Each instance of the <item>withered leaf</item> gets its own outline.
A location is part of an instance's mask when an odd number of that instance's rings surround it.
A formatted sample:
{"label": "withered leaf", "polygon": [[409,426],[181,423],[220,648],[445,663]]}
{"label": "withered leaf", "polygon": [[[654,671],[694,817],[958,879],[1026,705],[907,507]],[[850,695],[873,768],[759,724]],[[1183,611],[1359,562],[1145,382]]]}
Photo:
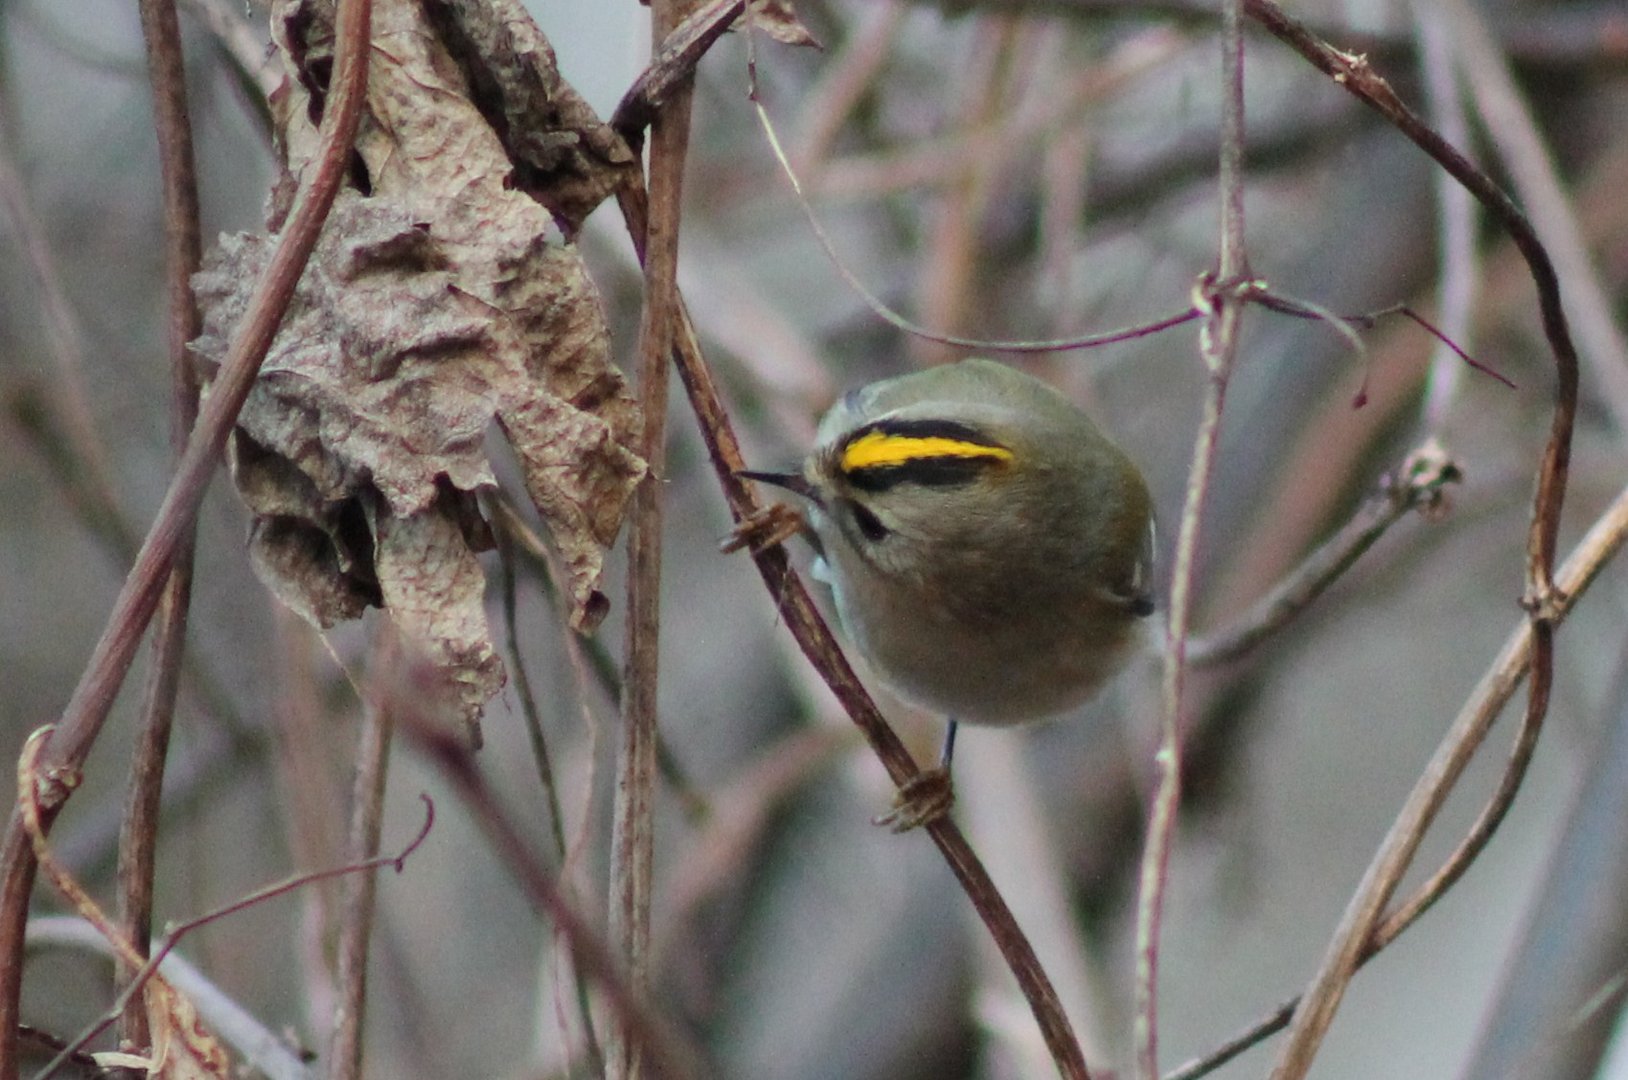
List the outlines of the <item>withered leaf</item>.
{"label": "withered leaf", "polygon": [[[471,725],[504,679],[486,624],[478,551],[490,545],[475,493],[496,483],[484,447],[494,431],[506,436],[567,570],[574,625],[583,628],[604,605],[598,591],[602,562],[645,465],[635,452],[638,408],[612,363],[602,307],[596,289],[540,193],[518,189],[506,144],[470,97],[465,75],[418,4],[391,0],[375,4],[367,109],[357,142],[359,182],[340,194],[234,434],[230,458],[237,487],[255,515],[252,548],[258,572],[280,598],[321,626],[356,616],[368,605],[384,606],[413,645],[439,667]],[[325,5],[282,0],[273,16],[289,77],[277,111],[289,177],[299,176],[314,149]],[[194,350],[218,364],[276,241],[264,235],[224,236],[194,281],[206,320]],[[571,190],[558,201],[582,210],[595,183],[565,168]],[[539,32],[509,27],[533,57],[548,54]],[[580,141],[584,117],[566,108],[565,142]],[[550,131],[532,131],[529,138],[547,143]]]}
{"label": "withered leaf", "polygon": [[752,28],[762,31],[775,40],[783,44],[821,48],[820,43],[798,17],[792,0],[749,0],[747,12],[742,15],[742,22],[750,18]]}

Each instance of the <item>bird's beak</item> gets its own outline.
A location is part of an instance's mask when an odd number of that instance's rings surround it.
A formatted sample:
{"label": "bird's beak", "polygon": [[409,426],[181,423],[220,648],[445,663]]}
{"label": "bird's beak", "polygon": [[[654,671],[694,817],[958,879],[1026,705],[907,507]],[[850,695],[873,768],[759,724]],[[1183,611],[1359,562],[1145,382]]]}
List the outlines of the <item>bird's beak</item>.
{"label": "bird's beak", "polygon": [[822,501],[815,487],[800,473],[774,473],[742,470],[735,473],[737,477],[769,484],[782,488],[820,505]]}

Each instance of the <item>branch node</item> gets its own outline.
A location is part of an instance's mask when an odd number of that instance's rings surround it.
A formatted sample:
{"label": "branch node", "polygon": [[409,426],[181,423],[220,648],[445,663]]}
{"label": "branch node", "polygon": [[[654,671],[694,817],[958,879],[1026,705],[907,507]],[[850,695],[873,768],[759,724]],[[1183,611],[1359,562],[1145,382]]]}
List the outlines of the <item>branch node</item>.
{"label": "branch node", "polygon": [[1569,605],[1569,596],[1551,580],[1545,579],[1528,587],[1520,599],[1520,606],[1528,615],[1532,623],[1552,628],[1559,623],[1564,616]]}
{"label": "branch node", "polygon": [[[26,777],[32,780],[32,804],[38,814],[46,816],[62,806],[83,781],[82,770],[70,763],[51,765],[41,769],[30,763]],[[43,725],[29,736],[27,745],[40,747],[54,730],[56,725]],[[19,775],[19,801],[27,796],[23,776]]]}
{"label": "branch node", "polygon": [[1429,521],[1441,520],[1448,508],[1446,486],[1461,482],[1463,478],[1462,468],[1437,439],[1431,438],[1414,450],[1404,462],[1400,476],[1392,478],[1387,485],[1387,494],[1399,508],[1415,508]]}

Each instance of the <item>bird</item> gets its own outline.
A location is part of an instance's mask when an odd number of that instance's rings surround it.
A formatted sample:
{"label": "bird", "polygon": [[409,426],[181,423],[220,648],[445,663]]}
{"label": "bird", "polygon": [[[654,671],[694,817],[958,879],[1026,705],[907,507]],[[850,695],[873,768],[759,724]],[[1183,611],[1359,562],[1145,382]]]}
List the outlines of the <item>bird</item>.
{"label": "bird", "polygon": [[1038,378],[989,359],[971,358],[871,383],[845,395],[821,420],[813,447],[796,472],[741,471],[740,476],[786,489],[807,501],[806,533],[819,555],[813,573],[830,586],[840,626],[868,667],[902,698],[946,717],[948,724],[938,767],[919,774],[882,822],[903,832],[946,812],[953,798],[950,773],[958,724],[1010,726],[1060,714],[1086,702],[1122,667],[1141,641],[1141,623],[1155,608],[1151,584],[1154,535],[1152,499],[1139,469],[1074,402]]}

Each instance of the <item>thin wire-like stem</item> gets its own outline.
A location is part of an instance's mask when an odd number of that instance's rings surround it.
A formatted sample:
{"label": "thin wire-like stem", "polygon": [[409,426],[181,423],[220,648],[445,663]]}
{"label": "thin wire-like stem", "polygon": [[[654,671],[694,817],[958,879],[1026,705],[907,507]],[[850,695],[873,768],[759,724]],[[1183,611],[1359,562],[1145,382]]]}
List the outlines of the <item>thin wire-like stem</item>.
{"label": "thin wire-like stem", "polygon": [[[369,944],[375,916],[377,873],[372,869],[343,878],[340,889],[337,976],[338,1000],[328,1058],[329,1080],[357,1080],[362,1074],[363,1048]],[[347,861],[357,864],[372,862],[379,851],[393,721],[388,694],[373,692],[365,704],[353,777]],[[389,671],[396,663],[395,630],[388,625],[381,628],[375,667]]]}
{"label": "thin wire-like stem", "polygon": [[[272,341],[348,167],[365,91],[371,0],[340,0],[337,14],[335,71],[322,121],[318,155],[299,194],[266,271],[251,300],[163,502],[71,700],[40,754],[46,780],[41,796],[40,822],[47,830],[77,782],[77,776],[109,712],[192,526],[202,497],[232,427]],[[15,1080],[22,967],[22,941],[36,863],[21,820],[14,811],[0,851],[0,1080]]]}
{"label": "thin wire-like stem", "polygon": [[1162,686],[1162,722],[1156,758],[1157,780],[1140,867],[1136,916],[1135,1075],[1144,1080],[1157,1080],[1159,946],[1170,856],[1181,796],[1183,706],[1187,647],[1197,554],[1216,455],[1227,386],[1237,351],[1242,308],[1250,289],[1244,230],[1243,175],[1244,122],[1242,17],[1239,0],[1225,0],[1221,41],[1223,94],[1219,178],[1221,209],[1219,265],[1214,279],[1202,282],[1195,306],[1206,313],[1200,345],[1208,376],[1201,419],[1195,439],[1172,571]]}
{"label": "thin wire-like stem", "polygon": [[[198,410],[198,389],[187,346],[200,330],[200,317],[190,282],[201,261],[201,238],[196,177],[179,24],[173,0],[141,0],[139,7],[147,53],[163,187],[166,250],[165,271],[171,397],[170,438],[177,460],[184,452]],[[185,644],[192,575],[192,530],[181,542],[157,612],[152,658],[131,765],[129,788],[119,847],[119,920],[125,934],[143,956],[150,948],[155,856],[165,768]],[[144,1048],[150,1040],[145,1009],[133,1006],[121,1018],[121,1043]]]}

